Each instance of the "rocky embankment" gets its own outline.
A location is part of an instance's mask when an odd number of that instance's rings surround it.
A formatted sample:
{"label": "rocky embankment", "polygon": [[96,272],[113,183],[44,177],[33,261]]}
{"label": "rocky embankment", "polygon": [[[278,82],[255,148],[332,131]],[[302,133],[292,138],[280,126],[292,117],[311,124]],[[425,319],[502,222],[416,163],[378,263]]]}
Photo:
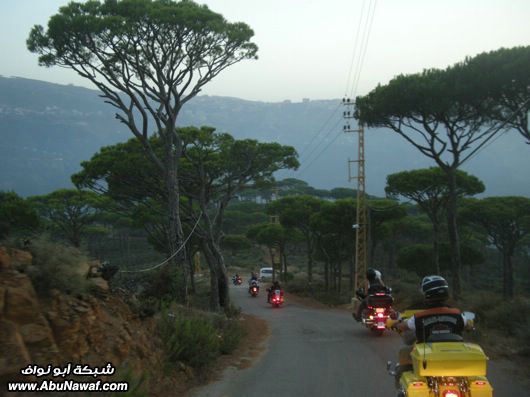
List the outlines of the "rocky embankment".
{"label": "rocky embankment", "polygon": [[117,369],[119,375],[120,370],[141,374],[150,369],[158,367],[162,356],[162,351],[152,336],[154,332],[154,321],[150,320],[140,320],[120,298],[109,294],[108,283],[94,272],[97,263],[88,263],[80,264],[79,269],[88,279],[91,286],[91,293],[74,296],[58,290],[49,291],[46,297],[38,296],[25,270],[32,266],[33,259],[30,253],[25,251],[0,247],[0,381],[4,382],[21,378],[20,371],[29,364],[48,365],[64,365],[68,362],[100,366],[110,363]]}

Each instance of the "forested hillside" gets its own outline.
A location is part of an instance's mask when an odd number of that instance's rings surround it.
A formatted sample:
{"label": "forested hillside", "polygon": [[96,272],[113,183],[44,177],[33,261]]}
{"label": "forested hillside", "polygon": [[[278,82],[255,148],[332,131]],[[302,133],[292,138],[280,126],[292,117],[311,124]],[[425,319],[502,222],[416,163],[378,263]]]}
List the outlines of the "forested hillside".
{"label": "forested hillside", "polygon": [[[129,139],[132,135],[114,117],[113,108],[99,98],[96,91],[78,87],[53,84],[29,79],[0,77],[0,133],[3,141],[0,147],[0,190],[13,190],[22,195],[43,194],[70,185],[70,175],[80,169],[80,162],[88,159],[102,147]],[[341,133],[343,110],[338,99],[272,103],[251,101],[225,97],[198,96],[184,107],[179,117],[178,125],[209,125],[230,133],[237,138],[253,138],[262,141],[274,141],[295,147],[300,155],[301,166],[298,172],[282,171],[278,177],[294,177],[308,181],[313,186],[327,189],[339,186],[347,186],[347,160],[356,157],[355,137]],[[519,135],[514,132],[501,135],[463,168],[481,178],[488,187],[486,195],[516,194],[530,196],[530,187],[526,173],[520,171],[530,167],[530,159],[526,154],[528,149]],[[369,129],[366,137],[367,189],[372,194],[383,195],[386,175],[406,169],[427,167],[434,165],[420,155],[401,138],[387,130]]]}

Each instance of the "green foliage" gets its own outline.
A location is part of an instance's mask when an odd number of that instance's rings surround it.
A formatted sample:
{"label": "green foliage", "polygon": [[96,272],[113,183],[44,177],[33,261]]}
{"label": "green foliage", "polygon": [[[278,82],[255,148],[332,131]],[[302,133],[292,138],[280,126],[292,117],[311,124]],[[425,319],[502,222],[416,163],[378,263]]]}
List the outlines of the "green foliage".
{"label": "green foliage", "polygon": [[247,237],[252,240],[258,243],[266,246],[270,248],[277,247],[284,245],[289,238],[289,233],[283,226],[279,224],[269,223],[262,223],[252,226],[247,233]]}
{"label": "green foliage", "polygon": [[210,364],[218,357],[220,349],[220,337],[216,329],[208,319],[199,317],[191,316],[190,317],[179,314],[172,316],[166,314],[161,323],[161,333],[169,362],[175,364],[179,361],[196,368],[203,368]]}
{"label": "green foliage", "polygon": [[87,263],[88,259],[77,249],[59,244],[43,239],[36,239],[31,241],[30,247],[30,251],[33,256],[33,265],[27,269],[27,273],[30,278],[37,293],[42,296],[48,296],[53,288],[65,293],[76,294],[88,292],[90,285],[85,275],[80,272],[82,263]]}
{"label": "green foliage", "polygon": [[80,246],[82,237],[86,234],[89,225],[95,220],[96,210],[99,198],[95,193],[73,189],[60,189],[47,195],[38,196],[34,196],[29,199],[50,228],[50,230],[65,238],[70,243],[76,247]]}
{"label": "green foliage", "polygon": [[236,317],[231,319],[224,319],[218,322],[217,327],[221,334],[219,350],[221,354],[231,354],[238,346],[240,342],[244,335],[244,330]]}
{"label": "green foliage", "polygon": [[530,65],[530,46],[519,46],[512,48],[501,48],[497,50],[483,53],[469,59],[457,66],[466,72],[465,78],[483,82],[481,94],[487,97],[488,110],[486,116],[490,120],[503,123],[519,132],[530,145],[530,133],[528,127],[528,113],[530,109],[530,94],[528,90],[530,83],[530,77],[528,71],[528,65]]}
{"label": "green foliage", "polygon": [[202,368],[208,366],[221,354],[229,354],[235,350],[244,334],[243,330],[237,318],[209,317],[190,312],[178,312],[173,315],[164,310],[160,324],[160,331],[166,348],[168,360],[172,363],[182,362],[195,368]]}
{"label": "green foliage", "polygon": [[309,220],[311,216],[319,210],[323,202],[323,201],[311,196],[306,195],[281,198],[271,203],[268,208],[268,213],[280,216],[280,221],[284,226],[298,228],[305,231],[309,229]]}
{"label": "green foliage", "polygon": [[[465,301],[467,305],[466,309],[473,311],[477,316],[477,325],[484,333],[492,332],[496,332],[502,335],[514,338],[518,350],[523,354],[527,354],[527,350],[524,341],[530,337],[529,333],[530,319],[530,303],[527,299],[517,298],[512,301],[508,301],[501,299],[498,295],[489,293],[478,293],[467,297]],[[514,309],[518,313],[514,317]]]}
{"label": "green foliage", "polygon": [[[401,196],[416,202],[426,213],[432,219],[434,214],[438,214],[443,211],[447,203],[449,192],[449,188],[447,175],[440,167],[432,167],[425,169],[420,169],[395,173],[387,176],[387,184],[385,188],[387,195],[393,198],[397,198]],[[481,193],[485,190],[485,186],[478,178],[463,171],[458,170],[456,173],[456,183],[457,195],[460,197],[473,195]]]}
{"label": "green foliage", "polygon": [[357,197],[357,190],[349,188],[333,188],[331,191],[331,196],[336,199],[343,199],[347,198],[356,199]]}
{"label": "green foliage", "polygon": [[464,220],[480,228],[489,235],[491,241],[502,252],[512,255],[517,244],[530,234],[530,199],[525,197],[508,196],[504,197],[490,197],[480,200],[467,200],[463,205],[461,215]]}
{"label": "green foliage", "polygon": [[[414,244],[402,248],[398,254],[397,263],[400,268],[416,273],[421,277],[437,273],[434,261],[433,249],[432,245],[426,244]],[[470,266],[475,266],[483,263],[485,259],[481,252],[469,245],[461,244],[461,250],[462,264]],[[451,268],[451,261],[449,248],[447,244],[441,244],[440,249],[440,267],[443,272],[448,272]]]}
{"label": "green foliage", "polygon": [[[148,377],[146,373],[142,372],[138,375],[134,370],[127,366],[122,368],[118,368],[117,373],[113,375],[115,380],[121,382],[127,382],[129,386],[126,392],[112,393],[108,394],[111,396],[116,397],[124,396],[122,397],[148,397],[147,383]],[[89,393],[85,396],[89,397]]]}
{"label": "green foliage", "polygon": [[13,192],[4,192],[0,191],[0,240],[6,237],[11,233],[15,231],[24,231],[33,230],[39,226],[39,220],[37,214],[29,201],[22,198]]}

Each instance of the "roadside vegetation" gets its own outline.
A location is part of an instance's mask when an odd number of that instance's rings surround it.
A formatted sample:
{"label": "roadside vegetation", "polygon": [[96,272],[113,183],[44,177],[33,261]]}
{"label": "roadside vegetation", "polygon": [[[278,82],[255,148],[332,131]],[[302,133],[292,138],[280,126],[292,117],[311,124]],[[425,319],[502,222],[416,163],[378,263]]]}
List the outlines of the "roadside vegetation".
{"label": "roadside vegetation", "polygon": [[[230,303],[228,268],[250,273],[265,265],[274,267],[276,275],[291,292],[316,298],[333,306],[350,303],[355,279],[356,191],[348,188],[318,189],[299,179],[275,180],[276,171],[298,169],[298,154],[292,146],[236,138],[211,126],[176,127],[180,109],[225,68],[258,55],[251,28],[243,23],[228,23],[222,16],[191,1],[122,1],[70,3],[51,19],[47,29],[35,25],[26,44],[44,66],[60,65],[74,70],[100,89],[104,100],[116,108],[116,118],[130,128],[132,140],[102,148],[71,177],[76,188],[59,190],[42,196],[22,198],[11,192],[0,192],[0,238],[9,238],[20,247],[34,252],[37,268],[27,269],[40,293],[47,294],[53,287],[70,294],[85,293],[84,284],[70,272],[71,259],[83,255],[101,262],[112,293],[122,297],[141,319],[156,319],[158,336],[166,352],[166,365],[196,374],[209,367],[220,355],[232,353],[244,334],[238,323],[238,310]],[[479,313],[479,338],[493,351],[528,358],[530,279],[530,199],[525,197],[472,197],[488,190],[477,178],[462,171],[462,166],[500,133],[516,131],[528,140],[530,46],[483,53],[443,70],[428,70],[415,75],[399,76],[356,101],[356,118],[365,126],[390,128],[433,161],[433,168],[403,172],[387,176],[387,197],[366,196],[369,209],[369,265],[380,269],[395,292],[398,308],[417,303],[420,277],[437,272],[450,280],[456,305]],[[59,245],[54,250],[40,240],[43,234],[53,241],[80,249],[82,254]]]}

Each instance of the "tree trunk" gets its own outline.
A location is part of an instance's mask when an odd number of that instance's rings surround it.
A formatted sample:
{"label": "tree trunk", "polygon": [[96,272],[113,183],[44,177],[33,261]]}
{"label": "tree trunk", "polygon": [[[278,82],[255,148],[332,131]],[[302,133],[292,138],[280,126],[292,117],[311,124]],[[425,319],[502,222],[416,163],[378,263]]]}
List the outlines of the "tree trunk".
{"label": "tree trunk", "polygon": [[339,281],[339,285],[338,286],[337,291],[340,295],[340,293],[342,289],[342,261],[339,261],[339,271],[337,277]]}
{"label": "tree trunk", "polygon": [[195,282],[194,278],[195,272],[194,260],[193,256],[188,255],[188,261],[190,280],[190,286],[191,294],[195,294],[196,292]]}
{"label": "tree trunk", "polygon": [[462,266],[460,254],[460,245],[457,226],[457,203],[456,180],[456,169],[446,169],[448,180],[449,193],[447,210],[448,228],[448,233],[452,267],[452,285],[453,297],[457,300],[461,294],[461,278]]}
{"label": "tree trunk", "polygon": [[513,274],[512,255],[507,250],[503,252],[503,297],[506,299],[513,299],[514,295],[514,283]]}
{"label": "tree trunk", "polygon": [[215,269],[216,278],[217,282],[217,293],[218,303],[221,308],[226,309],[230,306],[230,302],[227,271],[221,251],[218,244],[214,240],[209,239],[207,243],[209,250],[210,254],[211,252],[210,258],[213,262],[212,261],[212,265]]}
{"label": "tree trunk", "polygon": [[219,296],[217,277],[215,270],[210,267],[210,310],[213,312],[218,312],[220,311]]}
{"label": "tree trunk", "polygon": [[306,240],[306,244],[308,260],[308,267],[307,271],[308,275],[308,283],[312,283],[312,270],[313,264],[312,249],[312,245],[311,240],[312,239],[308,238]]}
{"label": "tree trunk", "polygon": [[287,255],[285,252],[285,248],[283,248],[282,253],[282,257],[283,275],[283,282],[286,283],[287,283]]}
{"label": "tree trunk", "polygon": [[436,273],[436,274],[440,275],[441,273],[439,259],[439,229],[440,227],[438,223],[433,222],[433,262]]}
{"label": "tree trunk", "polygon": [[353,297],[354,295],[353,291],[354,287],[354,257],[355,256],[351,255],[349,261],[349,290],[352,295]]}
{"label": "tree trunk", "polygon": [[210,272],[210,310],[213,312],[219,312],[221,309],[219,297],[219,288],[216,261],[209,245],[206,240],[203,240],[202,244],[204,256],[209,268]]}
{"label": "tree trunk", "polygon": [[[180,156],[180,142],[175,142],[176,138],[173,134],[166,134],[165,138],[169,140],[165,145],[166,151],[165,155],[166,169],[166,186],[168,194],[168,246],[170,255],[174,255],[181,245],[183,241],[183,234],[180,213],[180,194],[178,180],[178,163]],[[188,286],[187,267],[182,265],[184,280],[184,297],[186,304],[188,300]],[[173,256],[170,262],[172,266],[177,267],[179,260],[186,258],[184,246],[179,255]]]}
{"label": "tree trunk", "polygon": [[329,261],[326,259],[324,263],[324,287],[327,292],[329,289]]}

